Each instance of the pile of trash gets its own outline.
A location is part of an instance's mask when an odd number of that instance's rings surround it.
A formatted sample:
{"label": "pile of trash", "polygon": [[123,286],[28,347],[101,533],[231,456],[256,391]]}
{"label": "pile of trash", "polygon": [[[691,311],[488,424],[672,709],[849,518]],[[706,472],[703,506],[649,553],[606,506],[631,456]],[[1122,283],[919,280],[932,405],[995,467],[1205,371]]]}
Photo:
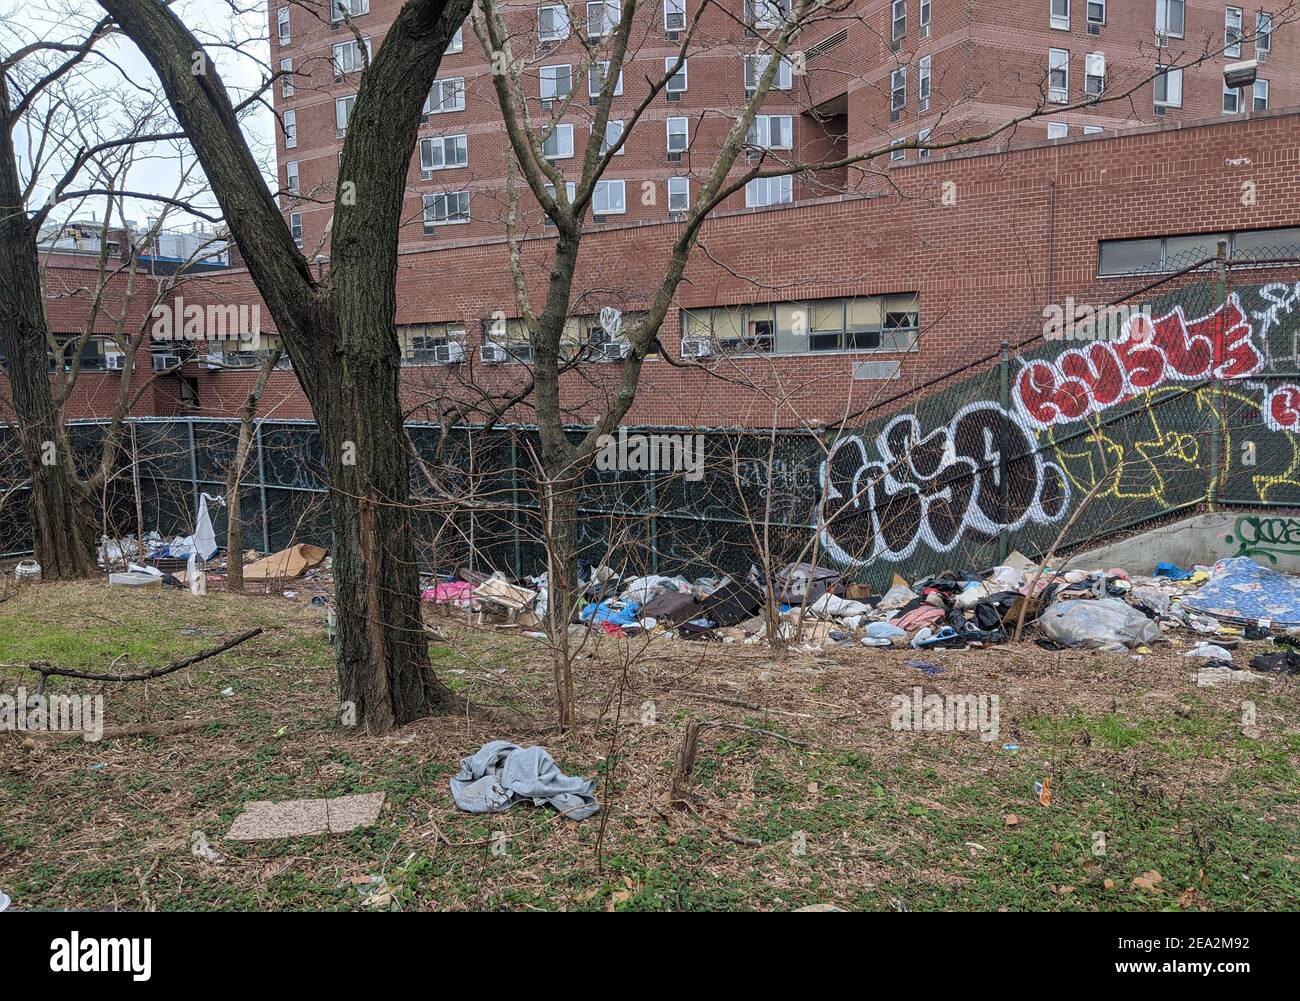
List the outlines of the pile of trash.
{"label": "pile of trash", "polygon": [[[883,594],[874,595],[866,585],[847,581],[834,569],[793,562],[767,578],[754,566],[745,577],[621,576],[606,567],[580,566],[581,601],[569,628],[599,630],[614,636],[643,636],[755,644],[768,642],[771,628],[780,640],[810,652],[833,646],[976,649],[1009,641],[1023,617],[1026,636],[1047,649],[1087,649],[1148,653],[1153,644],[1168,642],[1170,631],[1187,630],[1197,642],[1186,654],[1205,667],[1231,666],[1233,648],[1243,639],[1294,639],[1300,647],[1300,579],[1239,558],[1187,570],[1161,562],[1148,575],[1135,576],[1120,568],[1084,569],[1042,567],[1015,551],[1002,564],[983,571],[947,571],[912,583],[896,575]],[[479,624],[524,628],[525,635],[540,636],[547,614],[548,594],[546,574],[517,581],[499,573],[488,574],[461,569],[456,575],[432,579],[423,592],[424,600],[475,614]]]}

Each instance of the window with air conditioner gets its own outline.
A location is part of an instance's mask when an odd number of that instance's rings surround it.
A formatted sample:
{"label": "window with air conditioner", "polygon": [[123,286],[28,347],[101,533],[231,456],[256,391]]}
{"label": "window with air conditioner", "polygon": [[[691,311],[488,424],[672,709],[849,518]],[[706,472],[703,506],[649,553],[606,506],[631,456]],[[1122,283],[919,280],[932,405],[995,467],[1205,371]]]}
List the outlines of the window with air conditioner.
{"label": "window with air conditioner", "polygon": [[293,75],[293,60],[290,58],[280,60],[281,84],[281,93],[283,98],[289,98],[295,95],[295,79]]}
{"label": "window with air conditioner", "polygon": [[1240,57],[1242,48],[1241,43],[1242,38],[1243,16],[1242,8],[1229,6],[1225,8],[1224,23],[1224,45],[1223,56],[1233,58]]}
{"label": "window with air conditioner", "polygon": [[756,115],[752,123],[747,138],[747,144],[754,147],[771,150],[792,150],[792,129],[793,117],[788,115]]}
{"label": "window with air conditioner", "polygon": [[[756,90],[770,63],[771,54],[750,54],[744,56],[744,81],[746,91],[751,93]],[[770,90],[786,91],[792,89],[793,65],[789,57],[782,57],[772,79]]]}
{"label": "window with air conditioner", "polygon": [[753,179],[746,184],[746,207],[764,207],[792,203],[792,179],[788,174],[777,177],[762,177]]}
{"label": "window with air conditioner", "polygon": [[668,153],[683,153],[689,148],[689,132],[688,119],[684,117],[671,117],[666,120],[666,148]]}
{"label": "window with air conditioner", "polygon": [[677,65],[678,59],[674,57],[665,57],[664,64],[665,73],[672,73],[672,76],[668,78],[665,88],[666,92],[671,95],[684,93],[688,86],[688,61],[683,57],[680,67],[674,73],[672,68]]}
{"label": "window with air conditioner", "polygon": [[551,160],[571,158],[574,154],[573,131],[573,124],[563,123],[558,123],[543,142],[543,153],[546,158]]}
{"label": "window with air conditioner", "polygon": [[1185,0],[1156,0],[1156,7],[1155,14],[1156,18],[1155,29],[1157,36],[1167,38],[1184,38],[1185,26]]}
{"label": "window with air conditioner", "polygon": [[456,134],[445,136],[420,139],[420,161],[422,173],[428,174],[434,171],[458,168],[467,166],[467,134]]}
{"label": "window with air conditioner", "polygon": [[1257,79],[1253,85],[1252,102],[1252,110],[1257,111],[1269,110],[1269,81],[1265,79]]}
{"label": "window with air conditioner", "polygon": [[465,90],[463,77],[439,79],[434,81],[422,112],[427,115],[459,111],[465,109]]}
{"label": "window with air conditioner", "polygon": [[[353,72],[361,70],[370,57],[371,52],[370,41],[367,37],[360,42],[354,39],[332,45],[332,62],[334,75],[337,80]],[[363,43],[365,54],[363,58]]]}
{"label": "window with air conditioner", "polygon": [[931,28],[932,7],[931,0],[920,0],[918,23],[918,39],[924,39],[929,37]]}
{"label": "window with air conditioner", "polygon": [[1257,55],[1268,54],[1271,50],[1273,17],[1271,13],[1261,11],[1256,14],[1255,47]]}
{"label": "window with air conditioner", "polygon": [[332,24],[338,25],[345,20],[345,14],[350,17],[356,17],[369,13],[369,0],[331,0],[330,9],[330,19]]}
{"label": "window with air conditioner", "polygon": [[1156,70],[1157,74],[1154,79],[1154,102],[1157,107],[1171,107],[1180,108],[1182,104],[1183,82],[1183,69],[1176,67],[1166,67],[1157,65]]}
{"label": "window with air conditioner", "polygon": [[927,55],[919,60],[918,67],[918,112],[925,112],[929,109],[931,94],[931,77],[932,57]]}
{"label": "window with air conditioner", "polygon": [[625,182],[620,180],[598,180],[593,193],[592,208],[593,215],[603,216],[626,213]]}
{"label": "window with air conditioner", "polygon": [[1062,49],[1049,49],[1048,70],[1048,100],[1054,103],[1066,103],[1068,99],[1069,87],[1069,51]]}
{"label": "window with air conditioner", "polygon": [[670,32],[675,32],[684,30],[686,26],[686,0],[664,0],[664,30]]}
{"label": "window with air conditioner", "polygon": [[297,161],[286,161],[286,184],[285,189],[287,194],[297,196],[300,192],[300,184],[299,165]]}
{"label": "window with air conditioner", "polygon": [[906,97],[906,67],[898,67],[891,72],[891,95],[890,106],[892,112],[900,111],[905,107]]}
{"label": "window with air conditioner", "polygon": [[891,40],[896,43],[905,38],[906,34],[907,5],[905,0],[892,0],[891,21]]}
{"label": "window with air conditioner", "polygon": [[1049,18],[1050,27],[1055,30],[1070,31],[1070,0],[1049,0],[1050,7]]}
{"label": "window with air conditioner", "polygon": [[1087,13],[1087,22],[1092,25],[1102,25],[1106,24],[1107,8],[1106,0],[1090,0],[1086,3]]}
{"label": "window with air conditioner", "polygon": [[448,364],[463,361],[465,357],[465,326],[460,323],[433,323],[399,325],[397,330],[403,365]]}
{"label": "window with air conditioner", "polygon": [[292,239],[299,248],[303,247],[304,233],[303,228],[302,213],[298,212],[294,212],[289,215],[290,228]]}
{"label": "window with air conditioner", "polygon": [[[610,69],[610,62],[606,60],[592,63],[588,70],[588,83],[589,97],[594,98],[599,97]],[[614,87],[613,96],[620,96],[623,92],[623,73],[620,68]]]}
{"label": "window with air conditioner", "polygon": [[572,65],[563,65],[545,66],[540,69],[539,76],[540,97],[544,101],[551,101],[564,98],[571,92],[572,84]]}
{"label": "window with air conditioner", "polygon": [[427,194],[423,196],[423,219],[425,230],[430,232],[435,226],[444,225],[467,224],[470,220],[470,193],[466,191],[454,191],[435,194]]}
{"label": "window with air conditioner", "polygon": [[586,4],[587,34],[589,38],[600,38],[612,34],[619,20],[619,8],[617,4],[606,0],[595,0]]}
{"label": "window with air conditioner", "polygon": [[668,209],[670,213],[684,213],[690,210],[690,180],[686,177],[669,177],[667,183]]}
{"label": "window with air conditioner", "polygon": [[[603,155],[607,153],[622,139],[624,131],[624,121],[611,119],[606,122],[604,135],[600,147],[600,153]],[[619,146],[614,155],[624,155],[626,148],[626,143]]]}
{"label": "window with air conditioner", "polygon": [[336,133],[339,138],[345,135],[356,100],[355,94],[336,99]]}
{"label": "window with air conditioner", "polygon": [[277,9],[277,37],[280,45],[289,45],[291,40],[290,15],[290,10],[288,6]]}
{"label": "window with air conditioner", "polygon": [[285,148],[296,148],[297,144],[296,119],[296,111],[292,110],[286,110],[282,115]]}
{"label": "window with air conditioner", "polygon": [[444,55],[456,54],[463,51],[463,26],[457,28],[444,51]]}
{"label": "window with air conditioner", "polygon": [[1101,53],[1090,53],[1085,56],[1085,94],[1092,96],[1099,96],[1103,94],[1105,89],[1106,67],[1105,55]]}
{"label": "window with air conditioner", "polygon": [[569,13],[567,7],[560,5],[545,5],[538,8],[538,37],[542,42],[557,41],[567,38],[570,33]]}

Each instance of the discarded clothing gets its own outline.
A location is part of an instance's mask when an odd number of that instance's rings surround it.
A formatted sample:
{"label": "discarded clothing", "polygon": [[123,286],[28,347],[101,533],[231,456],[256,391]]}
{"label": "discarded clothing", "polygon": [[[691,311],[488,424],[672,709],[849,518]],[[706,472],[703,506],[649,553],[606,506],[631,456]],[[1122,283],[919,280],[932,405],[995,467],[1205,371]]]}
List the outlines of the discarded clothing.
{"label": "discarded clothing", "polygon": [[1267,569],[1246,556],[1218,561],[1212,569],[1210,579],[1205,585],[1184,599],[1181,606],[1187,611],[1207,614],[1223,620],[1240,624],[1265,622],[1283,628],[1300,625],[1300,577]]}
{"label": "discarded clothing", "polygon": [[668,622],[677,625],[696,617],[700,610],[700,605],[689,592],[683,593],[671,591],[663,591],[649,600],[642,609],[642,616]]}
{"label": "discarded clothing", "polygon": [[581,612],[581,620],[596,623],[610,623],[617,626],[626,626],[634,624],[639,617],[639,605],[635,602],[627,602],[618,608],[612,607],[608,601],[585,606]]}
{"label": "discarded clothing", "polygon": [[1165,562],[1161,562],[1157,564],[1152,576],[1155,577],[1164,577],[1174,581],[1183,581],[1193,577],[1193,572],[1185,570],[1171,563]]}
{"label": "discarded clothing", "polygon": [[891,620],[893,624],[899,628],[909,632],[927,626],[933,626],[943,621],[946,617],[943,609],[928,605],[922,605]]}
{"label": "discarded clothing", "polygon": [[531,799],[535,806],[550,805],[571,820],[583,820],[600,809],[594,794],[596,781],[562,774],[545,748],[537,746],[522,748],[509,742],[497,740],[485,744],[474,755],[462,759],[459,773],[449,781],[452,797],[460,809],[476,814],[503,812],[520,800]]}
{"label": "discarded clothing", "polygon": [[1300,653],[1294,650],[1287,650],[1283,653],[1259,654],[1250,661],[1250,667],[1257,670],[1292,675],[1300,673]]}
{"label": "discarded clothing", "polygon": [[439,583],[433,587],[425,589],[422,593],[423,600],[430,601],[440,604],[449,604],[461,607],[470,606],[473,587],[470,583],[462,581],[448,581]]}
{"label": "discarded clothing", "polygon": [[1051,606],[1039,618],[1040,629],[1047,638],[1069,647],[1120,651],[1162,640],[1163,636],[1158,626],[1138,610],[1115,598],[1065,600]]}

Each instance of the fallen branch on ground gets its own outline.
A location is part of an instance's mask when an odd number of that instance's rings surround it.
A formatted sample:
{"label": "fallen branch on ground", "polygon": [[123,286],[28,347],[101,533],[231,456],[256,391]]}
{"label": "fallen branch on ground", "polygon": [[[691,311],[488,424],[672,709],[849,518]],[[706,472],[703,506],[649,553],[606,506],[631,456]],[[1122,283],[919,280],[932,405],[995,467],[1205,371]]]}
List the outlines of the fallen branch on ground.
{"label": "fallen branch on ground", "polygon": [[262,627],[256,627],[217,646],[174,662],[164,667],[140,673],[128,675],[116,675],[77,671],[53,666],[46,662],[33,662],[24,666],[41,674],[40,691],[44,688],[45,679],[49,676],[67,677],[84,680],[107,682],[124,682],[149,680],[170,674],[217,655],[243,643],[263,632]]}
{"label": "fallen branch on ground", "polygon": [[[104,727],[98,740],[156,736],[169,736],[204,728],[222,722],[214,720],[179,720],[156,723],[130,724]],[[85,736],[84,731],[14,731],[25,737],[34,738],[50,743],[54,743]]]}

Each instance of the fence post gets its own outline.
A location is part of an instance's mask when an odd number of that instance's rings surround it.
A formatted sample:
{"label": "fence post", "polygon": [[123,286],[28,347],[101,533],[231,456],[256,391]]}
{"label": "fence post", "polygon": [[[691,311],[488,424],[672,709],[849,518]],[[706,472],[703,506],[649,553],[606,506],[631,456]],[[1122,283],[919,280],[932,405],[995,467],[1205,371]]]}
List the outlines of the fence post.
{"label": "fence post", "polygon": [[[271,553],[269,530],[269,519],[264,448],[263,444],[262,421],[259,420],[255,426],[255,445],[257,452],[257,459],[259,494],[262,527],[263,553]],[[241,559],[243,554],[238,554]]]}
{"label": "fence post", "polygon": [[1000,385],[1000,404],[1004,420],[1000,421],[999,460],[999,512],[1000,528],[998,540],[998,564],[1003,564],[1009,553],[1009,484],[1008,480],[1009,462],[1007,452],[1009,447],[1008,424],[1010,417],[1009,348],[1009,341],[1003,340],[1000,347],[999,373]]}
{"label": "fence post", "polygon": [[1212,369],[1210,373],[1214,406],[1213,422],[1210,431],[1210,461],[1208,465],[1209,477],[1207,488],[1206,505],[1209,512],[1215,511],[1219,491],[1224,431],[1223,401],[1222,386],[1218,373],[1222,356],[1223,324],[1224,320],[1221,310],[1226,300],[1227,268],[1227,240],[1221,240],[1217,242],[1215,269],[1216,273],[1213,304],[1215,312],[1214,337]]}

